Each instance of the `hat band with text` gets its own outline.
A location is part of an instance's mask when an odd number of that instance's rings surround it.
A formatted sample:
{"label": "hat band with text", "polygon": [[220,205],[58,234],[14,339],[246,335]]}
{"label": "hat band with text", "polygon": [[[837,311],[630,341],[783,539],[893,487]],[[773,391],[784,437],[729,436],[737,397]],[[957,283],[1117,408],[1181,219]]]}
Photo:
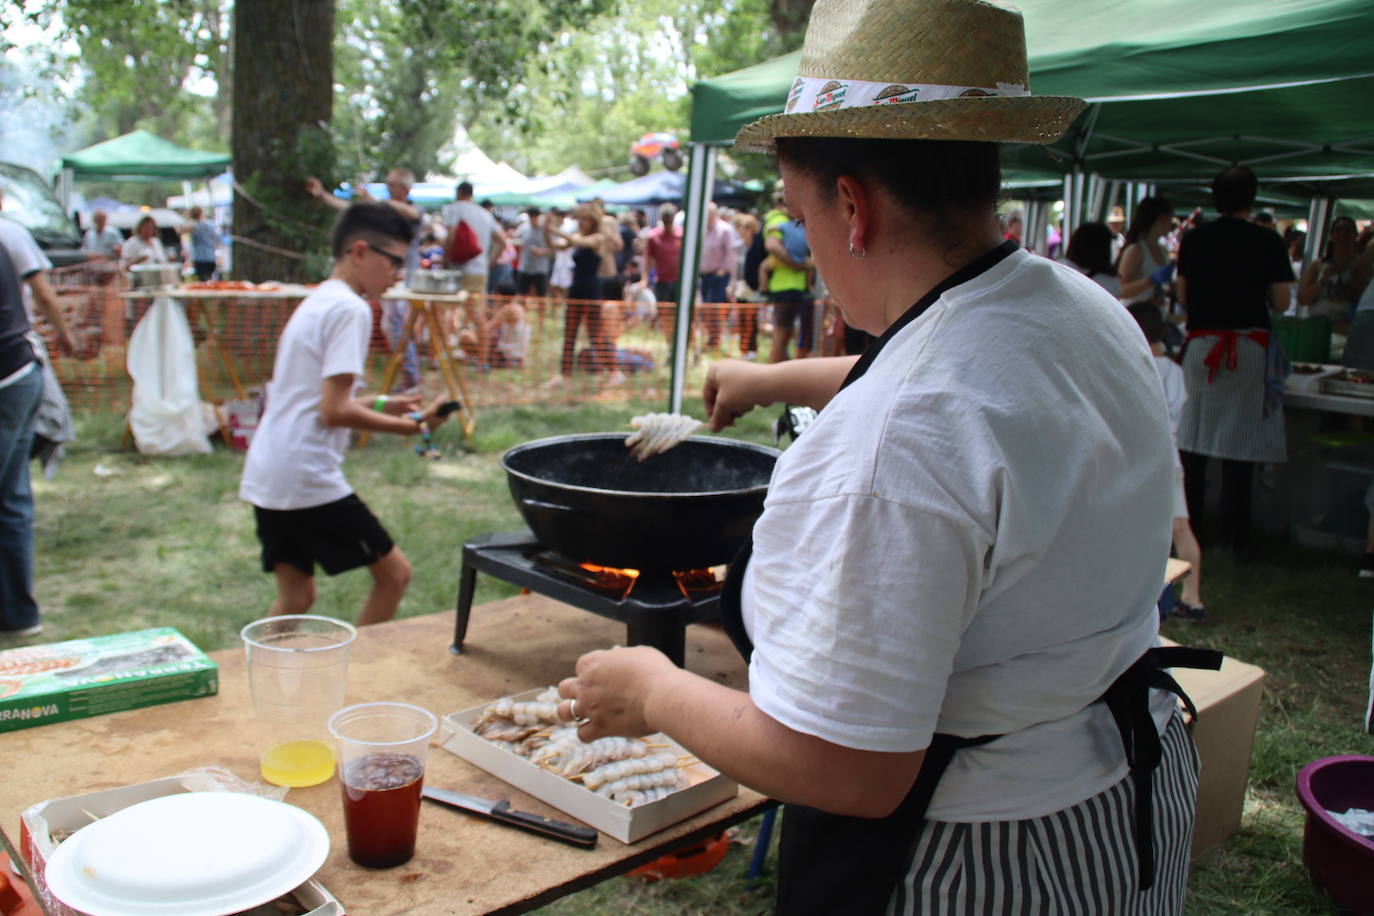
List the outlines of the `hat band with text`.
{"label": "hat band with text", "polygon": [[797,76],[790,90],[785,109],[785,113],[804,113],[943,99],[990,97],[1023,97],[1031,94],[1023,84],[998,83],[993,87],[972,87],[935,84],[910,84]]}

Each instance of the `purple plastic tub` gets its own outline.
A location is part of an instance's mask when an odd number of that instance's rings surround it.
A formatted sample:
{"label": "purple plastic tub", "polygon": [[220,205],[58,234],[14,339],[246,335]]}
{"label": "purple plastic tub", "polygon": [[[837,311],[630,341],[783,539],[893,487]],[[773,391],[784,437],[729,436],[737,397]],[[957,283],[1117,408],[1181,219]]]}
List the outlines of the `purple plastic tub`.
{"label": "purple plastic tub", "polygon": [[1374,840],[1347,829],[1328,814],[1328,810],[1342,812],[1350,808],[1374,810],[1374,757],[1350,755],[1322,758],[1307,764],[1297,777],[1297,795],[1307,813],[1303,845],[1303,862],[1315,883],[1325,890],[1335,904],[1362,916],[1374,915]]}

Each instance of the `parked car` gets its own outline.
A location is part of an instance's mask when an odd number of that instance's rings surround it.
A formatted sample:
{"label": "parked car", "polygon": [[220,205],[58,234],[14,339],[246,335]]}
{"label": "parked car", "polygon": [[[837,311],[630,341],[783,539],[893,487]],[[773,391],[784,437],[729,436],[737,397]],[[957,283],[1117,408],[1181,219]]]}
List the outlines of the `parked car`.
{"label": "parked car", "polygon": [[50,186],[34,170],[12,163],[0,162],[0,187],[4,194],[4,202],[0,214],[26,226],[55,267],[83,263],[85,259],[81,252],[81,235],[73,220],[68,216]]}

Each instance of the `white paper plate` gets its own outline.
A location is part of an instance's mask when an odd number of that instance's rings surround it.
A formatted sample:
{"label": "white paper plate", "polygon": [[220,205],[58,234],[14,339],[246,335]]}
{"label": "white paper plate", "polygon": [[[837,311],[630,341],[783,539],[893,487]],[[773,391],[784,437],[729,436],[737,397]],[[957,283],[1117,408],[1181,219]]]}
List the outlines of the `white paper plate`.
{"label": "white paper plate", "polygon": [[329,854],[329,833],[314,816],[290,804],[232,792],[199,792],[166,796],[135,804],[78,830],[55,850],[44,872],[49,890],[62,903],[93,916],[224,916],[273,900],[304,882],[319,869]]}

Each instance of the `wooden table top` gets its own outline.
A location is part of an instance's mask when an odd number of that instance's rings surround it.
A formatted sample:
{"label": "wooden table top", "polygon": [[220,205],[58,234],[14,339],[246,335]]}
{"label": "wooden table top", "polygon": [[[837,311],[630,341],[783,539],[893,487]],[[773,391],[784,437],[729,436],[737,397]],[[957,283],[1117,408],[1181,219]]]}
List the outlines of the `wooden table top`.
{"label": "wooden table top", "polygon": [[[630,846],[602,834],[594,850],[579,849],[429,803],[423,804],[416,856],[407,865],[375,871],[355,866],[347,856],[338,786],[333,779],[321,786],[290,790],[286,800],[316,815],[329,830],[332,851],[316,877],[355,915],[521,913],[631,869],[754,815],[768,803],[764,797],[742,787],[739,796]],[[211,654],[220,667],[219,695],[0,734],[0,830],[15,848],[22,810],[37,802],[151,780],[206,766],[222,765],[244,779],[257,779],[257,755],[243,651],[236,648]],[[361,628],[350,661],[348,703],[395,699],[419,705],[441,716],[567,677],[581,653],[624,642],[624,626],[533,594],[474,607],[463,656],[450,654],[453,611]],[[431,747],[425,783],[491,799],[509,798],[514,808],[566,820],[570,818],[442,749]],[[687,668],[731,686],[744,686],[745,665],[720,630],[695,624],[688,629]]]}

